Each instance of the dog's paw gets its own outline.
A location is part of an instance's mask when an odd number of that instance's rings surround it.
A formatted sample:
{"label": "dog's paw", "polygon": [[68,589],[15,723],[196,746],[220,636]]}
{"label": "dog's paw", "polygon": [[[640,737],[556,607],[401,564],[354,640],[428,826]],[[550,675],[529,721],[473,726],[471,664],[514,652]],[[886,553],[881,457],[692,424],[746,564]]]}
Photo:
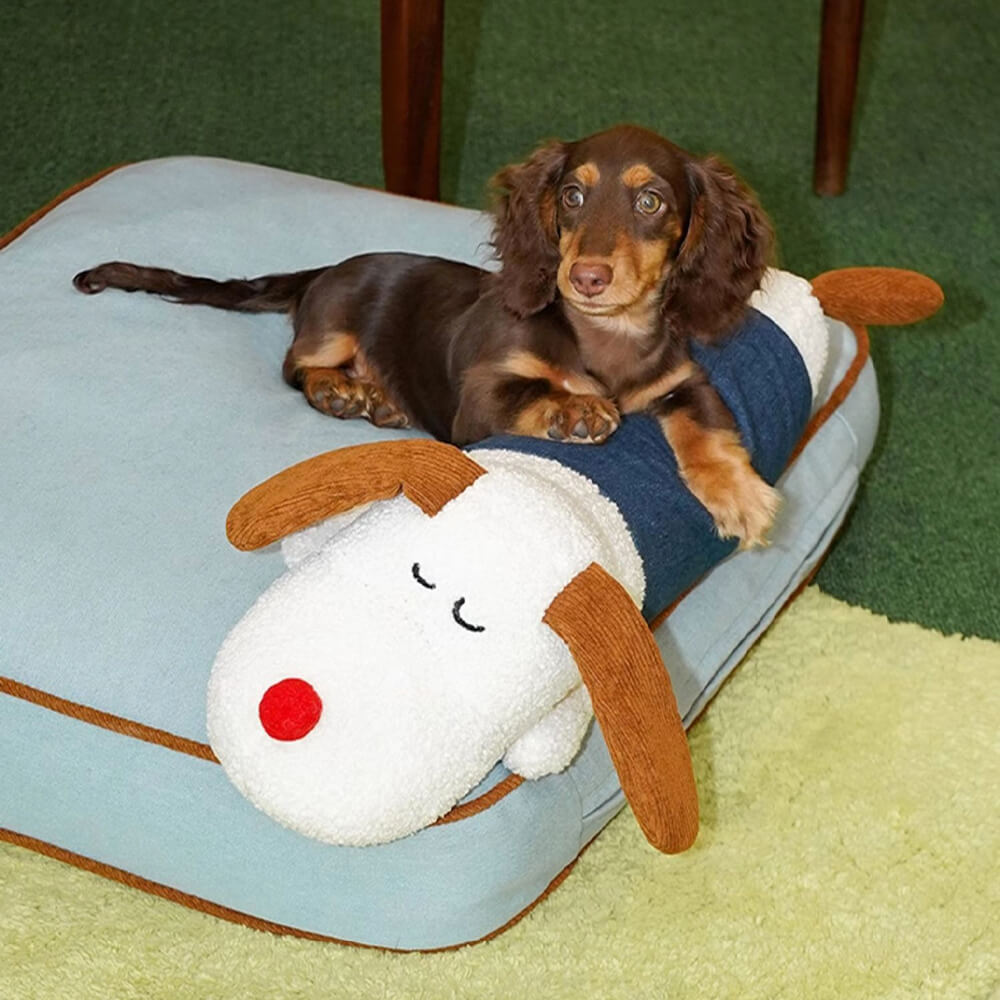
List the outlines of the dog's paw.
{"label": "dog's paw", "polygon": [[734,431],[718,429],[708,431],[683,416],[664,421],[666,435],[677,457],[679,473],[689,489],[710,514],[720,538],[737,538],[741,550],[768,545],[767,536],[780,506],[780,494],[760,477],[754,469],[738,435]]}
{"label": "dog's paw", "polygon": [[410,426],[409,420],[406,414],[390,400],[386,397],[384,392],[377,386],[371,386],[368,393],[366,403],[368,418],[373,425],[384,428],[405,428]]}
{"label": "dog's paw", "polygon": [[738,472],[723,489],[721,494],[715,494],[702,500],[712,516],[720,538],[737,538],[741,550],[769,545],[768,535],[781,504],[780,494],[756,474],[751,466]]}
{"label": "dog's paw", "polygon": [[570,443],[589,444],[602,444],[620,425],[620,416],[614,403],[604,397],[593,395],[566,394],[550,397],[539,401],[532,428],[533,435]]}
{"label": "dog's paw", "polygon": [[342,369],[334,368],[310,369],[305,373],[302,384],[302,390],[309,404],[322,413],[342,419],[368,416],[369,385],[346,374]]}

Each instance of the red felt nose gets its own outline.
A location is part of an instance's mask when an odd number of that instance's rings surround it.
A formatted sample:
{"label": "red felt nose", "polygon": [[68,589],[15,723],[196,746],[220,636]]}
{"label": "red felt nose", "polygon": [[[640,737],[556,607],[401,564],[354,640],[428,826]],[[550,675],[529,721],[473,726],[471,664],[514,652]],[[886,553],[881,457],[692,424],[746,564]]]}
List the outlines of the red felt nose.
{"label": "red felt nose", "polygon": [[303,738],[315,727],[322,713],[322,701],[312,686],[300,678],[287,678],[273,685],[264,693],[259,705],[259,715],[261,723],[268,735],[277,740],[292,741]]}

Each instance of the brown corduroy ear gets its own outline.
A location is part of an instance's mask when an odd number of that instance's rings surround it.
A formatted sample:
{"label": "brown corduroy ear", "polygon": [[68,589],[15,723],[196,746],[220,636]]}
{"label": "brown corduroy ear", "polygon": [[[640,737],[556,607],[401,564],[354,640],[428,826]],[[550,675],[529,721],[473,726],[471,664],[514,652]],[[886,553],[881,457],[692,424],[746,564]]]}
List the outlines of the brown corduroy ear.
{"label": "brown corduroy ear", "polygon": [[858,267],[834,270],[823,273],[811,281],[813,292],[827,315],[842,320],[851,325],[903,325],[917,322],[934,314],[943,304],[944,296],[940,286],[930,278],[917,272],[902,269],[882,267]]}
{"label": "brown corduroy ear", "polygon": [[698,831],[698,802],[688,744],[668,674],[650,630],[627,591],[598,564],[593,563],[573,579],[550,604],[543,619],[567,644],[579,668],[623,789],[640,826],[651,845],[666,853],[679,853],[692,845]]}
{"label": "brown corduroy ear", "polygon": [[458,448],[433,440],[409,439],[352,446],[315,456],[280,472],[247,492],[230,510],[227,520],[227,536],[232,544],[243,551],[257,549],[326,518],[352,509],[362,504],[396,496],[401,491],[431,517],[486,471]]}

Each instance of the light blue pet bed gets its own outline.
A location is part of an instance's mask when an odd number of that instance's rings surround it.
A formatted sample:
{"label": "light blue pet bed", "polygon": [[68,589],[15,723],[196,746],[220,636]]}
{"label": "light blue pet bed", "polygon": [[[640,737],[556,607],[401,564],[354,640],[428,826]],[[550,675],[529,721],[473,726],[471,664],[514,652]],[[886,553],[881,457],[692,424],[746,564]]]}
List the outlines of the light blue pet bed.
{"label": "light blue pet bed", "polygon": [[[600,730],[592,727],[571,766],[563,773],[513,784],[499,763],[467,797],[476,806],[403,839],[368,847],[333,847],[292,831],[253,807],[231,784],[206,743],[205,692],[212,661],[229,630],[285,567],[275,547],[250,555],[232,549],[223,531],[228,510],[248,488],[295,462],[348,445],[416,436],[320,416],[278,377],[290,334],[286,318],[174,306],[150,296],[80,296],[69,283],[73,274],[104,259],[132,260],[222,277],[314,267],[363,251],[406,249],[482,264],[489,222],[476,212],[408,200],[261,167],[201,158],[175,158],[122,167],[81,188],[37,219],[0,252],[0,409],[2,477],[0,639],[0,837],[251,926],[398,949],[434,949],[482,939],[513,921],[541,897],[624,803]],[[878,424],[878,398],[863,331],[829,319],[829,355],[805,445],[778,482],[784,504],[768,549],[729,556],[706,575],[654,629],[685,724],[696,717],[757,637],[816,568],[850,506]]]}

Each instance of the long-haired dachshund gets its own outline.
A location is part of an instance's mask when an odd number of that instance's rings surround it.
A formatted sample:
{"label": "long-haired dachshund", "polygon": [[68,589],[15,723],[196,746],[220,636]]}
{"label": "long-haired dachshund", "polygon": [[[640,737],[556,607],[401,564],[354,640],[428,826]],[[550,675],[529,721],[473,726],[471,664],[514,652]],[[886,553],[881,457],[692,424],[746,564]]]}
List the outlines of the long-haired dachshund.
{"label": "long-haired dachshund", "polygon": [[90,295],[111,287],[156,293],[177,301],[252,312],[289,311],[295,336],[284,360],[283,377],[317,409],[335,417],[365,416],[378,426],[415,426],[459,445],[504,432],[599,444],[617,428],[621,413],[646,411],[659,420],[687,485],[712,515],[721,536],[737,538],[744,547],[763,543],[777,507],[777,493],[754,472],[726,407],[689,354],[688,342],[722,337],[736,326],[765,270],[772,242],[770,227],[752,194],[728,168],[714,158],[697,159],[653,132],[634,126],[619,126],[575,142],[542,145],[526,162],[500,170],[493,245],[502,267],[497,274],[438,258],[400,253],[371,253],[315,270],[222,281],[114,261],[77,274],[74,286]]}

